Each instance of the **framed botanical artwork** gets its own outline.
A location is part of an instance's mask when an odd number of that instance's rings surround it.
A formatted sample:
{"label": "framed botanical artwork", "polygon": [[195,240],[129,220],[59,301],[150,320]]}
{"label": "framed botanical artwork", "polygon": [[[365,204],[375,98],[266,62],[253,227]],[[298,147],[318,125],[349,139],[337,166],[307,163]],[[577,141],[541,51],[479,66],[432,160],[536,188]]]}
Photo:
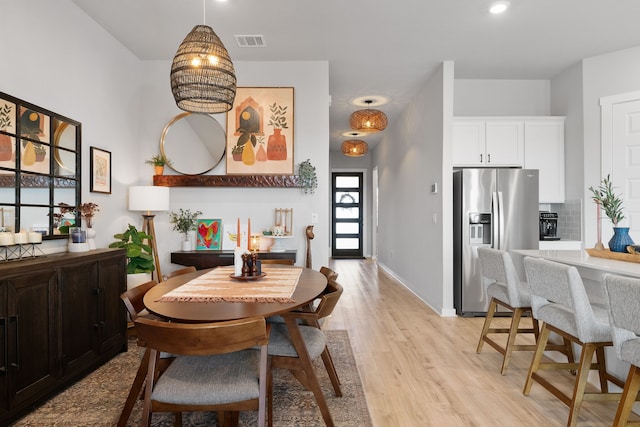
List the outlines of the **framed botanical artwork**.
{"label": "framed botanical artwork", "polygon": [[218,250],[222,249],[222,223],[220,219],[200,219],[197,221],[196,238],[196,250]]}
{"label": "framed botanical artwork", "polygon": [[294,87],[237,87],[233,108],[227,113],[226,156],[227,174],[272,175],[292,175],[294,171],[293,157],[294,141]]}
{"label": "framed botanical artwork", "polygon": [[90,191],[93,192],[111,194],[111,152],[94,147],[90,147]]}

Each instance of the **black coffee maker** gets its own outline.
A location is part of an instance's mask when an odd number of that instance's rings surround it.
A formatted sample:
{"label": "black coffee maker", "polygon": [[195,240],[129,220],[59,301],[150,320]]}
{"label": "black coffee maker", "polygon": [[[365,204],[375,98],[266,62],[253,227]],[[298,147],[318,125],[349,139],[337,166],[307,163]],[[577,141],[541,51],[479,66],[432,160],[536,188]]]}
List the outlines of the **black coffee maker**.
{"label": "black coffee maker", "polygon": [[549,212],[545,211],[539,213],[539,240],[561,240],[557,235],[557,226],[558,214],[554,212]]}

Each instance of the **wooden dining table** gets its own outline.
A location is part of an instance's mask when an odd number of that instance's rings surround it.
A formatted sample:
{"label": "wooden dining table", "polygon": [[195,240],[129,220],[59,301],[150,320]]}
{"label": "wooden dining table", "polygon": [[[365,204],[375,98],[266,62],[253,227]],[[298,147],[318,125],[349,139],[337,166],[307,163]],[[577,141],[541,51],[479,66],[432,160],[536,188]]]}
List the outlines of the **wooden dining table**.
{"label": "wooden dining table", "polygon": [[[201,270],[172,278],[160,283],[148,291],[144,297],[144,304],[148,311],[162,318],[173,321],[186,322],[211,322],[233,320],[256,316],[269,317],[286,313],[304,306],[310,303],[323,292],[327,284],[327,279],[322,273],[308,268],[303,268],[294,292],[291,296],[292,302],[203,302],[157,301],[164,295],[195,278],[212,270]],[[330,427],[334,425],[325,399],[321,389],[296,319],[285,316],[285,322],[308,381],[309,388],[313,393],[326,425]],[[292,268],[285,266],[279,266],[276,268]]]}

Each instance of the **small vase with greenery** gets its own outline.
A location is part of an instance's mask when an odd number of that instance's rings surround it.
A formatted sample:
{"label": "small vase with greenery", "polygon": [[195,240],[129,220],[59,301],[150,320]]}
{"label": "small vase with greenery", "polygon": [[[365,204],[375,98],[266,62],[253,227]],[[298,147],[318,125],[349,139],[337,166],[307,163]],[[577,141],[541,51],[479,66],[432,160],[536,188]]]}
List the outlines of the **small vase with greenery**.
{"label": "small vase with greenery", "polygon": [[129,224],[127,230],[122,233],[115,234],[114,238],[118,240],[110,244],[108,248],[121,248],[126,249],[127,267],[127,274],[146,273],[152,273],[155,269],[152,254],[152,247],[146,242],[150,242],[151,236],[144,232],[137,230],[135,226]]}
{"label": "small vase with greenery", "polygon": [[[633,244],[633,240],[628,236],[628,227],[618,227],[618,225],[625,217],[623,211],[623,203],[621,195],[615,194],[613,185],[609,175],[600,182],[599,188],[588,187],[592,194],[592,199],[606,215],[612,223],[614,230],[614,235],[609,242],[609,247],[611,251],[618,252],[626,252],[626,247]],[[601,243],[599,234],[597,248]]]}
{"label": "small vase with greenery", "polygon": [[171,166],[171,161],[162,154],[157,154],[144,162],[155,167],[156,175],[162,175],[165,165]]}
{"label": "small vase with greenery", "polygon": [[179,212],[170,212],[170,221],[173,225],[173,230],[181,233],[184,235],[183,246],[183,250],[188,250],[191,246],[188,233],[196,228],[197,218],[203,213],[200,211],[191,212],[190,208],[185,210],[180,207]]}
{"label": "small vase with greenery", "polygon": [[317,186],[317,179],[316,168],[311,164],[309,158],[299,164],[298,174],[299,178],[299,182],[305,194],[313,194]]}

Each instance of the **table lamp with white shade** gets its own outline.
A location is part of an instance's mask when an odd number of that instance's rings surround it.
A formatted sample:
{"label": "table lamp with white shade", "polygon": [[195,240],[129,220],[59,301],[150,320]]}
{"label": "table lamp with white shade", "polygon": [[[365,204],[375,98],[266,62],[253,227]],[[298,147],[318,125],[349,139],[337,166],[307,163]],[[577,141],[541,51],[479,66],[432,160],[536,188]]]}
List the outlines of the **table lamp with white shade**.
{"label": "table lamp with white shade", "polygon": [[150,212],[155,211],[168,211],[170,207],[169,187],[151,186],[134,186],[129,188],[129,210],[147,212],[142,214],[144,220],[143,227],[143,231],[151,236],[151,246],[154,258],[156,275],[158,282],[162,281],[161,269],[158,256],[154,223],[154,219],[155,215]]}

